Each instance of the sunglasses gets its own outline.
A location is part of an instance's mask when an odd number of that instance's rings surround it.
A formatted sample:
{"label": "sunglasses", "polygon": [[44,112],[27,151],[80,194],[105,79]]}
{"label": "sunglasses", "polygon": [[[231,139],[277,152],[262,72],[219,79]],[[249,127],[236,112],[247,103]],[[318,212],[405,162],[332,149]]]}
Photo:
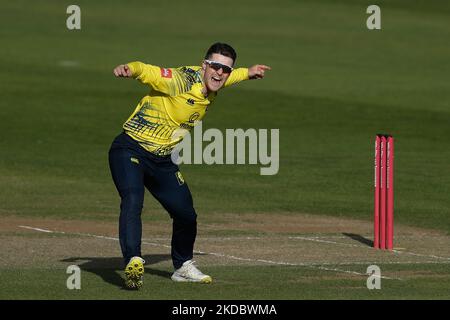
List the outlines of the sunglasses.
{"label": "sunglasses", "polygon": [[233,68],[229,66],[222,64],[218,62],[209,60],[205,60],[205,64],[206,62],[210,67],[216,71],[222,69],[224,73],[231,73],[233,70]]}

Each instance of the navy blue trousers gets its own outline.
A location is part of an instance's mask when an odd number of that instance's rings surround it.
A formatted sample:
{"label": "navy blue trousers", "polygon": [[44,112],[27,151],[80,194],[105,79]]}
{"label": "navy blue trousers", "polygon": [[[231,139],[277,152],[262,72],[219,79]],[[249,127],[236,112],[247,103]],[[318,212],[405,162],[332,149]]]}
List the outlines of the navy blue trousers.
{"label": "navy blue trousers", "polygon": [[120,244],[125,263],[126,264],[132,256],[142,256],[141,251],[142,224],[141,213],[143,207],[145,188],[157,199],[170,215],[173,221],[172,226],[171,254],[174,267],[178,269],[186,261],[193,258],[193,249],[197,231],[196,213],[193,206],[192,196],[188,187],[181,176],[177,165],[172,162],[170,156],[164,157],[155,155],[145,150],[134,139],[122,132],[113,142],[109,151],[109,163],[112,177],[121,199],[119,225],[119,232]]}

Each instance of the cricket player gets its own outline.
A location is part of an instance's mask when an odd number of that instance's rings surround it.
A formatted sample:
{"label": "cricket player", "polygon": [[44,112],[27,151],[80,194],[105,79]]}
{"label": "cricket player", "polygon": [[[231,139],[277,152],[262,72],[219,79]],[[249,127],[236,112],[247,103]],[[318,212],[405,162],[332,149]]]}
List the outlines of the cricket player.
{"label": "cricket player", "polygon": [[261,79],[270,67],[258,64],[248,68],[234,68],[236,53],[232,47],[223,43],[215,43],[209,48],[200,66],[186,66],[174,68],[165,68],[136,61],[117,66],[114,70],[115,77],[133,78],[148,86],[149,93],[141,99],[133,113],[123,125],[123,132],[115,138],[109,151],[109,163],[112,177],[121,199],[119,225],[119,238],[125,266],[125,286],[133,290],[142,287],[145,261],[141,257],[141,241],[142,231],[141,212],[143,207],[145,187],[155,197],[168,212],[173,221],[171,252],[174,270],[171,280],[179,282],[188,282],[211,283],[213,278],[202,273],[193,263],[193,251],[197,230],[197,216],[190,191],[177,165],[172,162],[171,152],[189,130],[204,117],[210,105],[214,102],[219,90],[248,79]]}

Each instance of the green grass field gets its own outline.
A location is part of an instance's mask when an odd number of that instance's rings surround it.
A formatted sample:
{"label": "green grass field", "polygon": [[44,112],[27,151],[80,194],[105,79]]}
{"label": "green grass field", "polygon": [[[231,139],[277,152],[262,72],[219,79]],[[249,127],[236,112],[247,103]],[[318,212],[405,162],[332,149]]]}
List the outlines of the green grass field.
{"label": "green grass field", "polygon": [[[392,280],[382,285],[382,291],[370,290],[361,286],[361,282],[357,279],[321,279],[321,285],[317,286],[316,280],[321,278],[320,272],[291,267],[279,268],[278,267],[241,267],[231,271],[229,267],[223,267],[207,268],[210,272],[221,275],[221,279],[209,286],[194,284],[181,284],[168,282],[165,276],[166,270],[146,269],[146,281],[151,283],[140,291],[129,291],[117,288],[121,281],[119,270],[106,269],[83,273],[81,290],[66,290],[66,275],[64,270],[57,270],[49,275],[48,269],[21,270],[19,276],[29,285],[21,287],[13,280],[18,271],[12,270],[2,271],[9,280],[3,285],[11,288],[7,295],[0,297],[11,299],[22,299],[25,291],[41,291],[40,299],[98,299],[101,291],[101,299],[156,299],[171,300],[212,299],[216,300],[227,299],[258,300],[299,299],[354,299],[354,298],[375,300],[380,299],[423,299],[428,296],[437,299],[448,299],[448,281],[446,289],[435,276],[448,277],[448,268],[432,266],[428,266],[433,275],[416,280],[414,287],[404,283]],[[291,290],[284,290],[283,284],[291,285]],[[261,276],[268,280],[261,283]],[[401,267],[393,270],[401,270]]]}
{"label": "green grass field", "polygon": [[[0,232],[4,245],[32,237],[39,241],[57,241],[40,234],[12,228],[14,219],[73,221],[70,232],[77,234],[77,222],[114,226],[118,216],[119,199],[109,172],[107,154],[110,143],[147,89],[135,81],[115,78],[111,71],[116,65],[137,60],[168,67],[199,64],[211,42],[222,41],[232,44],[238,52],[237,66],[246,66],[262,63],[273,67],[264,80],[245,82],[222,92],[204,120],[203,128],[280,128],[280,170],[276,176],[261,176],[257,165],[183,165],[181,169],[191,188],[200,223],[208,228],[202,235],[226,237],[253,236],[285,236],[287,231],[252,227],[265,217],[293,219],[303,214],[313,217],[367,223],[359,229],[363,237],[370,238],[373,201],[373,143],[376,132],[388,132],[396,137],[395,224],[417,237],[400,241],[407,250],[429,256],[410,264],[407,259],[392,265],[389,257],[373,256],[369,249],[351,257],[360,262],[377,261],[389,275],[403,280],[384,280],[382,290],[369,292],[365,285],[365,265],[347,265],[340,261],[347,271],[357,269],[359,276],[295,265],[236,265],[201,258],[205,269],[214,274],[217,281],[210,287],[178,286],[166,278],[171,266],[167,261],[150,267],[147,281],[152,285],[139,293],[120,290],[116,282],[89,271],[83,273],[83,290],[76,292],[65,289],[65,265],[63,253],[34,266],[15,264],[13,254],[21,255],[19,250],[0,251],[0,299],[229,299],[233,298],[264,299],[449,299],[450,269],[450,165],[450,45],[450,4],[442,1],[378,1],[382,14],[382,30],[369,31],[366,27],[368,1],[228,1],[218,8],[215,2],[78,1],[82,14],[82,30],[70,31],[66,28],[66,9],[72,2],[56,1],[10,1],[2,5],[3,17],[0,33],[4,42],[0,55],[2,65],[0,115],[2,132],[0,166],[0,215],[9,227]],[[168,217],[157,202],[147,194],[143,217],[145,224],[168,223]],[[320,254],[321,262],[335,261],[324,243],[310,249]],[[304,261],[294,245],[279,261],[287,261],[292,253],[296,264]],[[72,239],[80,249],[87,237],[62,235],[66,244]],[[117,280],[121,271],[106,267],[106,276]],[[239,255],[240,242],[228,246],[229,255]],[[121,257],[116,243],[107,254],[113,257]],[[429,234],[437,234],[441,240],[433,248]],[[27,241],[12,245],[18,249],[26,249]],[[160,247],[151,254],[163,254],[170,249]],[[84,255],[68,250],[66,258]],[[248,229],[238,227],[241,220],[250,225]],[[344,232],[330,230],[329,235],[336,236]],[[17,287],[13,275],[24,281]],[[289,236],[303,234],[291,229]],[[229,213],[233,221],[222,218]],[[309,235],[323,234],[306,230]]]}

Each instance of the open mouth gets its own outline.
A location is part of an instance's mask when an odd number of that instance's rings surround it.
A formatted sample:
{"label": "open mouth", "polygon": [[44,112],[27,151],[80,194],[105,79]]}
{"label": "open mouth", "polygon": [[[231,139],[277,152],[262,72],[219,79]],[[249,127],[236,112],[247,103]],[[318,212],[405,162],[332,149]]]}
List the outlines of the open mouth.
{"label": "open mouth", "polygon": [[214,83],[218,84],[223,80],[219,77],[213,76],[210,78],[212,79]]}

